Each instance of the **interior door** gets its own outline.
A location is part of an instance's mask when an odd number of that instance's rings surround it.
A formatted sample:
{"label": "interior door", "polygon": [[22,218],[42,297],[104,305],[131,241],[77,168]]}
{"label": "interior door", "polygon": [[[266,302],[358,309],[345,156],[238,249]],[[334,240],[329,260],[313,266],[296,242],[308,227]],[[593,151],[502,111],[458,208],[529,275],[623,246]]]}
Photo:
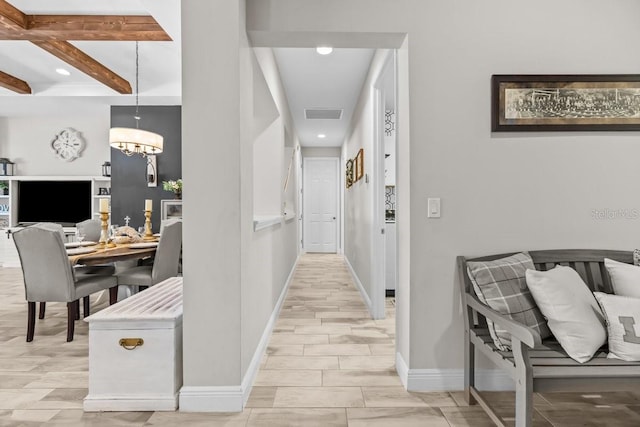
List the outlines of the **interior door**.
{"label": "interior door", "polygon": [[303,170],[303,249],[308,252],[333,253],[337,252],[337,240],[338,222],[337,218],[338,206],[338,158],[305,158]]}

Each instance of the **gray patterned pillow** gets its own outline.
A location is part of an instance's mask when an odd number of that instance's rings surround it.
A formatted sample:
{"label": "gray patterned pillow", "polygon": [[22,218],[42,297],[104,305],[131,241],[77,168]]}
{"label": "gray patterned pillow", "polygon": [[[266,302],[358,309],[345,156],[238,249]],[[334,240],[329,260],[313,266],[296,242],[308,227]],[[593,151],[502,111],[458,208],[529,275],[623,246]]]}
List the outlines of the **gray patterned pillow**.
{"label": "gray patterned pillow", "polygon": [[[543,339],[552,335],[546,321],[537,306],[526,285],[525,273],[527,269],[536,269],[528,253],[524,252],[493,261],[471,261],[467,263],[467,268],[474,290],[480,301],[504,315],[537,331]],[[510,334],[491,321],[487,319],[489,331],[497,348],[503,351],[511,350]]]}

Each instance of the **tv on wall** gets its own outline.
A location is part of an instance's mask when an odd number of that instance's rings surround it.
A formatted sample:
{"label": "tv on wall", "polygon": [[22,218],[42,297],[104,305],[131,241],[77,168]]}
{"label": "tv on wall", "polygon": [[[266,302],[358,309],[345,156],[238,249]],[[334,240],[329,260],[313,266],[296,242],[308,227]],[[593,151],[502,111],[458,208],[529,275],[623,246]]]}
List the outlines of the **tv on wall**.
{"label": "tv on wall", "polygon": [[52,222],[59,223],[65,226],[73,226],[77,223],[92,217],[92,198],[91,181],[18,181],[18,198],[17,221],[19,225],[27,225],[39,222]]}

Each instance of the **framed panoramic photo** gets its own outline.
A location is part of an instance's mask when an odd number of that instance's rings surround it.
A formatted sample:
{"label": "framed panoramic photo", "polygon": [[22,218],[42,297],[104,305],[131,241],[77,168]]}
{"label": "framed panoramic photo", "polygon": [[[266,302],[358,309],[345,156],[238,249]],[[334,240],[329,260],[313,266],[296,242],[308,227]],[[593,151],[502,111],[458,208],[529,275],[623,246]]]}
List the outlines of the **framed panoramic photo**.
{"label": "framed panoramic photo", "polygon": [[640,131],[640,75],[492,75],[492,132],[517,131]]}

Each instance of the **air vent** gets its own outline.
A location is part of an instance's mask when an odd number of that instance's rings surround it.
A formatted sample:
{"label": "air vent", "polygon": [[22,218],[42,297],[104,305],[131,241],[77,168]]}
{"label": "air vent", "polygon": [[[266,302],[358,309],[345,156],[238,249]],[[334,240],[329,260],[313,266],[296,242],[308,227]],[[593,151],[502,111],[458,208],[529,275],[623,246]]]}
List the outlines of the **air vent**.
{"label": "air vent", "polygon": [[305,109],[305,119],[321,119],[336,120],[340,120],[342,117],[343,109],[326,109],[314,108],[312,109]]}

